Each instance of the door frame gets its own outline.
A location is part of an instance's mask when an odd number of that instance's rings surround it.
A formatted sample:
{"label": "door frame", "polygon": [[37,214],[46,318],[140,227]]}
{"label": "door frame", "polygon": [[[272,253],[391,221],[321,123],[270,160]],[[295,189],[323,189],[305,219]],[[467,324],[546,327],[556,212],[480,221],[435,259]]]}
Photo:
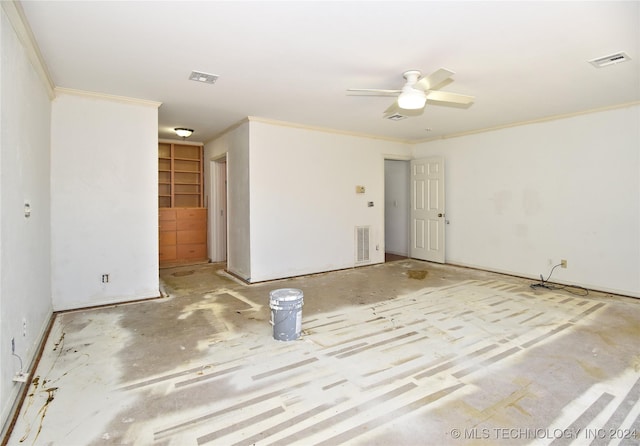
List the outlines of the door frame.
{"label": "door frame", "polygon": [[210,171],[209,210],[208,228],[210,244],[209,245],[209,257],[213,263],[227,261],[227,189],[226,185],[227,181],[227,158],[226,153],[224,155],[210,159],[209,162]]}
{"label": "door frame", "polygon": [[[413,158],[409,155],[383,154],[382,170],[383,176],[383,197],[386,198],[385,181],[386,183],[385,166],[385,161],[389,160],[394,161],[403,161],[409,164]],[[406,233],[407,241],[406,239],[407,247],[407,256],[409,256],[410,242],[410,210],[411,212],[410,205],[406,208],[407,216],[407,224]],[[386,223],[386,216],[383,220],[383,226],[382,230],[383,240],[383,256],[386,252],[386,229],[387,221]],[[409,177],[409,184],[407,184],[407,188],[411,187],[410,186],[410,174]],[[383,217],[386,213],[386,201],[385,206]]]}

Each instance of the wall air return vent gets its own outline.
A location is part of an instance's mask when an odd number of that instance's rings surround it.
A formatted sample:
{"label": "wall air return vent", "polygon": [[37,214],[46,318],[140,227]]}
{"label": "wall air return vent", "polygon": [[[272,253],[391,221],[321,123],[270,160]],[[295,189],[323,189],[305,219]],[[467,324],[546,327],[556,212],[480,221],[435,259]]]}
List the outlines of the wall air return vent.
{"label": "wall air return vent", "polygon": [[396,113],[386,117],[386,119],[396,121],[400,120],[405,119],[408,117],[403,115]]}
{"label": "wall air return vent", "polygon": [[614,54],[590,60],[588,62],[594,66],[599,68],[611,65],[616,64],[630,60],[630,57],[624,52],[619,52]]}
{"label": "wall air return vent", "polygon": [[189,80],[206,83],[213,84],[216,82],[219,76],[217,75],[201,72],[196,71],[192,71],[192,72],[189,77]]}
{"label": "wall air return vent", "polygon": [[369,249],[370,231],[370,226],[360,226],[355,228],[355,235],[356,239],[355,241],[356,249],[355,258],[356,264],[370,263]]}

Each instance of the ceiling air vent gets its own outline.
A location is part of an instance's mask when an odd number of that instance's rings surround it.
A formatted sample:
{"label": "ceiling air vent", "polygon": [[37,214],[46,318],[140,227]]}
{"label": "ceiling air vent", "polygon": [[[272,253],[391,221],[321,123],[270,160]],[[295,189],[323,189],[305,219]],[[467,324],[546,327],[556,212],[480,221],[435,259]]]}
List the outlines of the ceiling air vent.
{"label": "ceiling air vent", "polygon": [[192,72],[189,77],[189,80],[206,83],[213,84],[215,83],[219,76],[217,75],[201,72],[196,71],[192,71]]}
{"label": "ceiling air vent", "polygon": [[599,68],[619,63],[629,61],[630,57],[624,52],[619,52],[614,54],[594,59],[587,61],[596,67]]}
{"label": "ceiling air vent", "polygon": [[408,117],[403,115],[397,113],[390,115],[385,119],[387,119],[395,121],[401,120],[406,118]]}

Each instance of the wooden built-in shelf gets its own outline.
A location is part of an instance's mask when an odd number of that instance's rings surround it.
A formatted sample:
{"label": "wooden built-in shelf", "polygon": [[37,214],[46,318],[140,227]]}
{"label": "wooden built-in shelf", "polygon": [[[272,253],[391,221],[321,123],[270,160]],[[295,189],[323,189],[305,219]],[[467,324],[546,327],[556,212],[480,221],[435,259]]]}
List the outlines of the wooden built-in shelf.
{"label": "wooden built-in shelf", "polygon": [[169,142],[159,142],[158,151],[158,195],[159,217],[159,259],[161,267],[207,262],[207,213],[203,203],[204,192],[203,169],[203,145],[184,144]]}
{"label": "wooden built-in shelf", "polygon": [[164,208],[199,207],[203,207],[203,147],[199,145],[194,145],[160,142],[158,148],[158,189],[159,207]]}

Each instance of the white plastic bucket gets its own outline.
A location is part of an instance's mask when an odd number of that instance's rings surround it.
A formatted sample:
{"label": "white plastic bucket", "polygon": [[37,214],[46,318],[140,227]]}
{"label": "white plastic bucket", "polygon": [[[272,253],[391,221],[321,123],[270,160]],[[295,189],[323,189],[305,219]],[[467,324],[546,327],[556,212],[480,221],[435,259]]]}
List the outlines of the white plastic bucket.
{"label": "white plastic bucket", "polygon": [[276,289],[270,292],[271,323],[273,326],[273,335],[274,339],[284,341],[296,340],[300,337],[302,320],[303,293],[301,290],[292,288]]}

